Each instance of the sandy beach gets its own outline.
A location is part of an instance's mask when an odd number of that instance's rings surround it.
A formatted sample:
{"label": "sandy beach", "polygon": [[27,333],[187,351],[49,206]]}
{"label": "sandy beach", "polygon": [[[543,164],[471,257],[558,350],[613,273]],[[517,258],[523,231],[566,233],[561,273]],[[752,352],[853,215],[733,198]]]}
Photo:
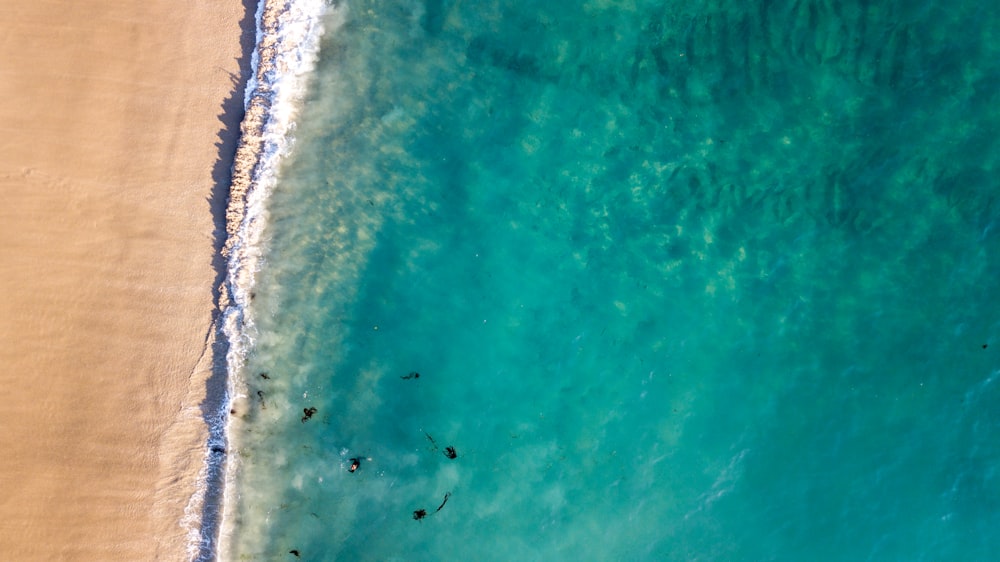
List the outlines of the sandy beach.
{"label": "sandy beach", "polygon": [[206,424],[203,411],[213,374],[213,318],[223,265],[217,253],[225,235],[225,200],[242,111],[243,86],[253,45],[253,0],[194,2],[99,0],[73,2],[0,0],[0,100],[0,241],[0,560],[186,560],[191,517],[200,515],[201,505],[189,505],[205,451]]}

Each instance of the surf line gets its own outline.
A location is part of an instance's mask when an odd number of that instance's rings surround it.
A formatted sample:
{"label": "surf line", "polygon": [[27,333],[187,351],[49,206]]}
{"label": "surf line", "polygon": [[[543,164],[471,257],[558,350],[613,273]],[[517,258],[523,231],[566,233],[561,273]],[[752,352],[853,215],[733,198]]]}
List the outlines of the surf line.
{"label": "surf line", "polygon": [[[252,345],[253,323],[251,309],[255,274],[262,262],[260,242],[266,222],[266,203],[276,182],[280,160],[291,150],[291,132],[319,54],[319,41],[325,30],[339,27],[345,19],[344,10],[325,0],[258,0],[256,12],[256,45],[251,57],[251,70],[244,93],[244,116],[232,169],[228,206],[225,212],[226,236],[221,253],[227,265],[225,282],[219,291],[216,333],[227,345],[224,361],[226,395],[219,411],[217,427],[210,429],[210,441],[229,445],[229,451],[238,451],[239,444],[233,442],[238,401],[245,401],[249,392],[241,374]],[[204,518],[188,527],[188,559],[209,560],[232,558],[232,521],[237,499],[232,489],[239,468],[236,457],[227,460],[227,455],[215,455],[222,460],[209,459],[202,472],[224,474],[223,478],[211,478],[203,482],[204,487],[216,487],[220,489],[211,495],[211,501],[219,503],[221,514],[209,521]],[[189,505],[195,513],[210,496],[203,493],[201,498],[192,498]]]}

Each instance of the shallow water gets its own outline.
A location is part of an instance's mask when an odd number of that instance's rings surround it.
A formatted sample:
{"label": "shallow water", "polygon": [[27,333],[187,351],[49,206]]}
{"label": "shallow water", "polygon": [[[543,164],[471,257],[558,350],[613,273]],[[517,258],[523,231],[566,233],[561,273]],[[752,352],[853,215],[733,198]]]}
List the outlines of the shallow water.
{"label": "shallow water", "polygon": [[1000,270],[995,180],[1000,103],[1000,13],[969,2],[943,9],[934,3],[800,2],[793,7],[735,2],[475,2],[347,1],[347,23],[326,35],[309,98],[300,115],[294,148],[271,200],[263,266],[251,310],[258,332],[244,375],[252,400],[238,412],[239,500],[232,518],[234,560],[292,559],[292,548],[306,560],[987,560],[1000,546],[1000,394],[995,287]]}

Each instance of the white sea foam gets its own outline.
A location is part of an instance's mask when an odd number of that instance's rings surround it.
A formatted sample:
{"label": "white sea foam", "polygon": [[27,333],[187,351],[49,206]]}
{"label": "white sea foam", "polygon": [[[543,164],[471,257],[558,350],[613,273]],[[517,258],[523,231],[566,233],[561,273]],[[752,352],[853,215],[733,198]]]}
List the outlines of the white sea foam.
{"label": "white sea foam", "polygon": [[[227,220],[227,240],[224,252],[228,258],[228,267],[217,332],[229,344],[224,364],[227,372],[227,396],[220,401],[219,410],[209,421],[209,438],[197,491],[189,501],[182,524],[188,531],[188,557],[192,560],[226,559],[232,530],[229,526],[236,503],[235,478],[239,470],[239,457],[233,439],[233,419],[228,415],[231,404],[246,397],[246,386],[242,371],[247,355],[254,343],[254,327],[250,305],[255,276],[262,264],[261,239],[267,220],[266,202],[276,182],[281,161],[291,149],[296,114],[307,90],[309,78],[317,60],[324,24],[337,26],[346,8],[334,5],[328,0],[260,0],[256,14],[257,43],[251,59],[251,74],[244,95],[245,116],[235,160]],[[205,521],[205,505],[214,500],[222,520]],[[210,489],[224,481],[221,498]]]}

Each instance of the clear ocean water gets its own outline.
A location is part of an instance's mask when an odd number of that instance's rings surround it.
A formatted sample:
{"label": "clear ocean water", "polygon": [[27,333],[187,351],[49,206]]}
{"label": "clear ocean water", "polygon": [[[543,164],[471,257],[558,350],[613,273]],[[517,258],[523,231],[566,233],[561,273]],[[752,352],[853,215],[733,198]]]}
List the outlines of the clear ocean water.
{"label": "clear ocean water", "polygon": [[987,2],[863,1],[574,1],[345,0],[331,14],[317,66],[273,195],[252,307],[257,334],[244,373],[249,397],[236,411],[237,507],[229,516],[232,560],[466,561],[637,560],[995,560],[1000,548],[1000,190],[1000,7]]}

